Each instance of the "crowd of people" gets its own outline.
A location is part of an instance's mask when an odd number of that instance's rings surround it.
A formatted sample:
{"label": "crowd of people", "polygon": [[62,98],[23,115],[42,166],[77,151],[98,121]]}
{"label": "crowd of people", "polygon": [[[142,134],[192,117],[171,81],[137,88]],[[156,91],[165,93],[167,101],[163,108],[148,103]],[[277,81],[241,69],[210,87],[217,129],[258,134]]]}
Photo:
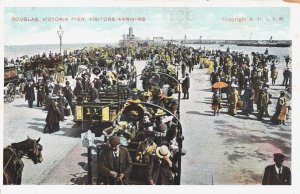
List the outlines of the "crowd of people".
{"label": "crowd of people", "polygon": [[[242,110],[241,113],[248,116],[254,113],[254,104],[257,104],[257,113],[256,115],[258,120],[262,120],[263,117],[270,117],[268,107],[271,103],[272,94],[270,93],[270,89],[275,86],[278,73],[278,68],[274,61],[268,59],[268,55],[256,52],[252,52],[252,61],[248,55],[241,52],[231,52],[231,55],[228,49],[226,52],[222,51],[217,51],[209,53],[214,62],[210,70],[211,78],[211,82],[213,89],[212,109],[214,110],[214,114],[219,113],[219,109],[223,107],[221,102],[225,93],[227,98],[228,114],[233,116],[237,114],[238,109]],[[271,119],[274,124],[285,124],[287,114],[291,108],[288,101],[291,93],[291,71],[288,66],[283,72],[283,78],[282,89],[278,98],[275,112]],[[269,80],[269,75],[272,80],[271,84]]]}
{"label": "crowd of people", "polygon": [[[148,184],[174,184],[179,146],[176,138],[180,130],[178,120],[180,98],[177,94],[183,93],[183,99],[189,99],[190,75],[193,71],[195,66],[199,65],[200,70],[208,66],[213,93],[212,102],[212,108],[215,114],[219,115],[219,110],[228,105],[228,114],[233,115],[238,114],[238,109],[242,109],[242,113],[248,116],[254,113],[254,104],[257,104],[257,119],[270,116],[268,108],[272,96],[269,91],[271,87],[275,85],[278,74],[278,68],[274,61],[270,60],[267,52],[263,53],[252,52],[250,56],[241,52],[216,50],[196,49],[191,47],[170,45],[161,46],[157,45],[148,47],[132,47],[120,48],[106,47],[77,49],[71,52],[42,54],[9,61],[5,59],[5,65],[14,64],[24,75],[24,92],[29,108],[33,108],[33,102],[37,99],[37,106],[48,112],[46,119],[45,133],[52,133],[60,130],[59,122],[64,120],[70,114],[75,115],[75,104],[83,102],[101,103],[99,93],[111,89],[115,89],[120,85],[126,85],[129,92],[128,104],[124,108],[120,119],[116,125],[103,130],[103,134],[106,136],[108,149],[101,153],[97,172],[102,175],[104,184],[128,184],[129,176],[133,162],[139,162],[146,165],[147,172],[146,180]],[[286,124],[287,115],[290,109],[287,96],[287,92],[291,93],[291,71],[288,66],[283,73],[283,89],[280,93],[274,114],[271,118],[272,122],[278,124]],[[141,75],[142,88],[136,89],[137,80],[135,60],[147,60]],[[133,156],[126,148],[130,142],[137,142],[138,146]],[[145,102],[151,104],[159,105],[162,109],[140,105],[139,102]],[[227,101],[226,105],[222,104],[225,92]],[[219,86],[214,85],[217,83],[224,83]],[[269,75],[272,80],[269,85]],[[72,80],[76,80],[74,86]]]}

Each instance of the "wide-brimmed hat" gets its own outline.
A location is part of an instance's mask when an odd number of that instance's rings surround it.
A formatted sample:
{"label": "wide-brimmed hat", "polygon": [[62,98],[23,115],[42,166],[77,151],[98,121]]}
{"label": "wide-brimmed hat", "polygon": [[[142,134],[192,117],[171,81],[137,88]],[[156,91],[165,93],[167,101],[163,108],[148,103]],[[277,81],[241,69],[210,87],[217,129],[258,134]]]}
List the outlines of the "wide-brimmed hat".
{"label": "wide-brimmed hat", "polygon": [[119,121],[118,124],[120,126],[127,126],[128,122],[126,121]]}
{"label": "wide-brimmed hat", "polygon": [[161,109],[158,109],[156,113],[155,112],[155,116],[161,116],[166,114],[166,112]]}
{"label": "wide-brimmed hat", "polygon": [[138,116],[139,115],[137,111],[133,110],[132,110],[129,112],[131,116]]}
{"label": "wide-brimmed hat", "polygon": [[263,90],[266,91],[268,90],[268,87],[263,87]]}
{"label": "wide-brimmed hat", "polygon": [[167,146],[166,145],[162,145],[162,146],[157,148],[156,151],[156,155],[160,158],[169,157],[171,154]]}
{"label": "wide-brimmed hat", "polygon": [[55,94],[54,93],[51,97],[51,99],[58,99],[59,97]]}
{"label": "wide-brimmed hat", "polygon": [[232,85],[231,83],[231,87],[234,88],[238,88],[239,86],[233,83]]}
{"label": "wide-brimmed hat", "polygon": [[56,70],[59,71],[65,70],[64,69],[64,67],[62,66],[58,66]]}
{"label": "wide-brimmed hat", "polygon": [[133,89],[132,90],[132,94],[137,94],[138,92],[139,91],[135,88]]}
{"label": "wide-brimmed hat", "polygon": [[144,91],[144,96],[147,97],[148,97],[152,96],[152,92],[148,91],[146,91],[145,93]]}

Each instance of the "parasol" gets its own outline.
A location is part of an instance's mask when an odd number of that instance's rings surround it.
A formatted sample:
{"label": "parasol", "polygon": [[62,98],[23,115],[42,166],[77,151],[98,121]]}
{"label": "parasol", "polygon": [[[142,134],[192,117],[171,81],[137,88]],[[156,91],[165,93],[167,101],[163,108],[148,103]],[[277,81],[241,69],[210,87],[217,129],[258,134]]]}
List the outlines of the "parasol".
{"label": "parasol", "polygon": [[224,82],[218,82],[214,83],[212,87],[215,88],[224,88],[228,86],[228,84]]}

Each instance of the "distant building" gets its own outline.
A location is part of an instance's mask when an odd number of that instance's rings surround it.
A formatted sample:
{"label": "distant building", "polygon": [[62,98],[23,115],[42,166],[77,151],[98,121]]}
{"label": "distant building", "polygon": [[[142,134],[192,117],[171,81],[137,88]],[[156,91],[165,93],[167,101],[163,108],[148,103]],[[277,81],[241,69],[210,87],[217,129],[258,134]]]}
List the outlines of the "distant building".
{"label": "distant building", "polygon": [[131,27],[129,27],[129,35],[128,33],[126,39],[129,40],[134,40],[135,38],[135,37],[133,33],[133,28]]}
{"label": "distant building", "polygon": [[164,38],[162,37],[153,37],[153,42],[156,43],[163,43],[164,42]]}

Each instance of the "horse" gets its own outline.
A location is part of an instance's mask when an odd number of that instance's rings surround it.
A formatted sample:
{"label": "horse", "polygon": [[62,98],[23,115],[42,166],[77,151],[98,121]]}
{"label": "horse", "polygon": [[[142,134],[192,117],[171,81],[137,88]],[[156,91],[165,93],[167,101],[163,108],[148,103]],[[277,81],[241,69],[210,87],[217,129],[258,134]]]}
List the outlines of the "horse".
{"label": "horse", "polygon": [[9,185],[14,184],[19,185],[21,184],[22,174],[23,169],[24,165],[21,159],[25,156],[32,160],[35,164],[41,163],[43,161],[42,154],[42,152],[41,154],[43,148],[41,144],[39,144],[40,140],[40,137],[36,140],[29,137],[27,137],[27,139],[23,141],[17,143],[13,143],[10,145],[4,148],[3,153],[3,184],[5,185]]}

